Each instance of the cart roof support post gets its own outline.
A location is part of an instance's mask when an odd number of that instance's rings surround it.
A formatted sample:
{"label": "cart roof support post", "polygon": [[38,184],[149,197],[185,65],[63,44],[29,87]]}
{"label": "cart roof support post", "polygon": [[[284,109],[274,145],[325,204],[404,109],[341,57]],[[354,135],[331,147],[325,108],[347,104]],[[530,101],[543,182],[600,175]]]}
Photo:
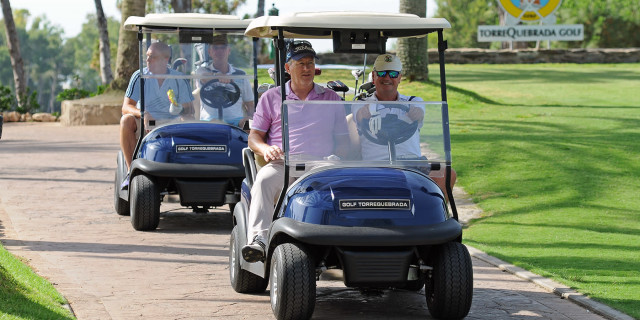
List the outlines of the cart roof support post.
{"label": "cart roof support post", "polygon": [[[284,108],[284,102],[286,99],[286,93],[285,72],[286,44],[284,38],[283,28],[278,28],[278,36],[276,46],[278,55],[275,57],[278,59],[279,65],[275,68],[279,69],[278,78],[281,91],[281,99],[282,101],[281,106],[282,140],[283,152],[287,154],[289,146],[289,139],[288,134],[289,130],[288,123],[288,115]],[[283,187],[278,199],[274,213],[274,220],[275,220],[285,197],[289,179],[289,165],[285,158],[284,169],[285,167],[284,178],[284,182]]]}
{"label": "cart roof support post", "polygon": [[440,75],[441,97],[443,102],[442,113],[443,132],[444,136],[446,168],[445,169],[445,185],[454,220],[458,220],[458,214],[453,195],[451,183],[451,172],[452,168],[450,132],[449,129],[449,119],[447,98],[446,89],[445,59],[444,55],[445,51],[448,47],[447,41],[443,40],[443,29],[438,29],[438,45],[439,59]]}

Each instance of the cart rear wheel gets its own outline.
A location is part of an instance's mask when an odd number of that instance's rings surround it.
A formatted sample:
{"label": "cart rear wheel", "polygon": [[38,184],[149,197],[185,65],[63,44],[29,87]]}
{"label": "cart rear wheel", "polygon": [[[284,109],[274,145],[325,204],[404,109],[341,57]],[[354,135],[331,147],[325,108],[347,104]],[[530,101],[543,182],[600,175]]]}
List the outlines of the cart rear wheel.
{"label": "cart rear wheel", "polygon": [[121,185],[127,173],[126,164],[122,151],[119,151],[117,158],[117,164],[114,181],[114,204],[115,210],[118,215],[126,216],[130,215],[130,210],[128,201],[120,197]]}
{"label": "cart rear wheel", "polygon": [[432,274],[426,281],[425,295],[429,311],[434,318],[447,319],[462,319],[467,315],[471,306],[473,290],[473,274],[471,258],[468,251],[465,246],[457,242],[452,242],[439,246],[434,253]]}
{"label": "cart rear wheel", "polygon": [[240,259],[243,259],[240,251],[239,230],[237,226],[235,226],[232,231],[230,240],[229,261],[230,278],[231,284],[234,290],[239,293],[259,293],[264,292],[268,284],[267,280],[241,268]]}
{"label": "cart rear wheel", "polygon": [[155,230],[159,224],[160,212],[160,204],[161,200],[160,195],[156,181],[150,177],[144,174],[140,174],[132,177],[130,188],[130,199],[131,223],[135,230],[144,231]]}
{"label": "cart rear wheel", "polygon": [[316,290],[315,273],[314,264],[311,257],[303,246],[295,243],[285,243],[276,247],[271,263],[271,272],[269,281],[270,285],[270,294],[272,310],[277,319],[310,319],[315,307]]}

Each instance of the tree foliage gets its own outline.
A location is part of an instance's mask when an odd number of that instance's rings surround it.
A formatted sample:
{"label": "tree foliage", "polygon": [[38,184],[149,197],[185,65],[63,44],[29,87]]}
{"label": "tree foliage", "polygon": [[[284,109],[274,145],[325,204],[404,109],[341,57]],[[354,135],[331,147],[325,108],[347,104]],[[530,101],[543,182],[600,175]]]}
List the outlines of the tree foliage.
{"label": "tree foliage", "polygon": [[[54,109],[60,105],[55,102],[55,97],[66,77],[71,73],[70,58],[66,55],[63,47],[62,28],[52,24],[45,16],[34,17],[30,26],[26,26],[30,15],[28,11],[23,9],[15,9],[14,16],[17,33],[21,48],[21,54],[24,64],[27,91],[21,95],[27,98],[25,103],[20,102],[16,109],[23,111],[39,111],[41,105],[47,111]],[[7,43],[4,38],[0,43],[0,63],[8,65]],[[3,69],[0,73],[0,85],[13,85],[8,73]],[[0,24],[0,28],[4,33],[4,26]]]}
{"label": "tree foliage", "polygon": [[[100,69],[99,54],[99,36],[97,27],[97,19],[95,14],[88,14],[80,32],[77,36],[70,38],[65,41],[64,48],[68,55],[72,57],[72,71],[70,78],[72,87],[91,91],[96,89],[101,82],[99,70]],[[111,61],[110,61],[112,70],[115,70],[115,61],[120,25],[119,21],[111,17],[107,18],[110,45]]]}
{"label": "tree foliage", "polygon": [[[448,42],[449,48],[465,48],[469,47],[482,48],[488,48],[490,43],[477,41],[477,29],[479,25],[498,25],[498,3],[494,0],[481,0],[469,1],[447,0],[436,0],[437,6],[436,17],[442,17],[448,20],[451,24],[452,28],[445,31],[446,36]],[[434,38],[434,36],[429,37]]]}
{"label": "tree foliage", "polygon": [[[246,2],[246,0],[191,0],[191,8],[192,12],[201,13],[228,14],[233,14],[238,8],[240,6]],[[146,0],[146,12],[150,13],[151,12],[186,12],[180,7],[186,7],[186,5],[179,3],[182,1],[172,0]]]}
{"label": "tree foliage", "polygon": [[640,47],[640,13],[640,1],[634,0],[601,0],[597,1],[577,0],[563,2],[557,13],[559,24],[584,24],[585,39],[581,42],[565,42],[562,46],[590,48]]}

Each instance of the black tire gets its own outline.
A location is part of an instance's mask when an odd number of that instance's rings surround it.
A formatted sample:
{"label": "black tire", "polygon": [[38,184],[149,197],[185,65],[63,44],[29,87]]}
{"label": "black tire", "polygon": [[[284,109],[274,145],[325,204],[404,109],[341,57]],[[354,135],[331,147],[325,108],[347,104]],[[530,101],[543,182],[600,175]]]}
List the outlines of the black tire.
{"label": "black tire", "polygon": [[230,281],[234,290],[239,293],[260,293],[264,292],[267,286],[268,282],[267,280],[241,268],[240,263],[242,258],[239,237],[239,228],[235,225],[230,236],[229,261]]}
{"label": "black tire", "polygon": [[144,174],[140,174],[132,177],[130,188],[130,200],[131,222],[135,230],[142,231],[146,231],[155,230],[159,224],[160,212],[160,204],[161,200],[159,191],[155,180]]}
{"label": "black tire", "polygon": [[122,151],[119,151],[117,158],[117,164],[114,181],[114,204],[115,210],[117,214],[122,216],[126,216],[130,215],[129,201],[121,198],[119,194],[121,185],[127,173],[126,164]]}
{"label": "black tire", "polygon": [[471,258],[466,247],[460,243],[456,242],[450,242],[435,248],[432,264],[433,270],[430,278],[427,278],[425,292],[426,300],[429,311],[434,318],[443,319],[462,319],[467,315],[471,307],[473,291],[473,274]]}
{"label": "black tire", "polygon": [[285,243],[276,247],[272,258],[270,275],[269,279],[270,287],[271,306],[275,316],[278,320],[289,319],[308,319],[312,316],[315,306],[316,291],[315,268],[312,257],[307,253],[306,249],[301,245],[293,243]]}

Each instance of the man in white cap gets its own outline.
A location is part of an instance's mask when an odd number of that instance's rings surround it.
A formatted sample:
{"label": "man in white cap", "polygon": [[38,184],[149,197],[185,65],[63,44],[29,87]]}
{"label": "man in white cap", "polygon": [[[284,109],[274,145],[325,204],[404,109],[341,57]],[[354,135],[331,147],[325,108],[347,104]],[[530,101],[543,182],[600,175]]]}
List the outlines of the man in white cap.
{"label": "man in white cap", "polygon": [[[375,59],[372,75],[376,92],[365,100],[370,101],[424,101],[419,97],[402,95],[397,90],[402,78],[402,64],[399,58],[391,54],[382,54]],[[367,107],[354,108],[353,113],[357,125],[364,119],[369,119],[370,128],[372,132],[380,129],[380,119],[389,114],[396,114],[399,119],[409,123],[418,121],[421,128],[425,112],[424,105],[411,105],[407,112],[400,109],[390,108],[382,104],[372,104]],[[417,159],[422,157],[420,145],[420,137],[418,129],[409,139],[396,145],[396,154],[398,159]],[[366,160],[387,160],[389,156],[388,147],[377,144],[365,138],[360,139],[362,158]],[[445,181],[444,177],[431,175],[432,178],[446,194]],[[456,173],[452,169],[451,186],[456,182]]]}

